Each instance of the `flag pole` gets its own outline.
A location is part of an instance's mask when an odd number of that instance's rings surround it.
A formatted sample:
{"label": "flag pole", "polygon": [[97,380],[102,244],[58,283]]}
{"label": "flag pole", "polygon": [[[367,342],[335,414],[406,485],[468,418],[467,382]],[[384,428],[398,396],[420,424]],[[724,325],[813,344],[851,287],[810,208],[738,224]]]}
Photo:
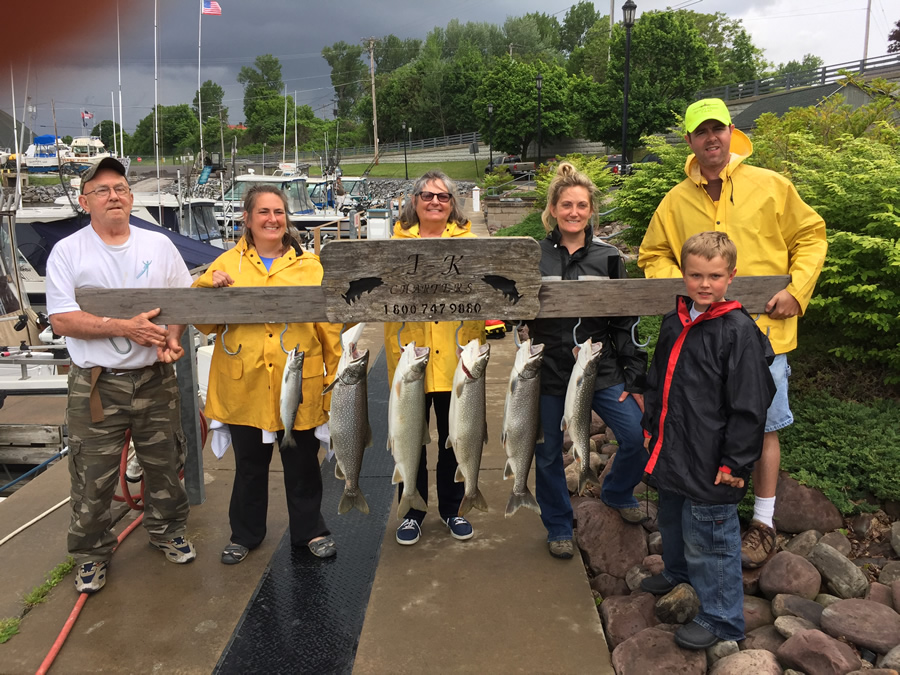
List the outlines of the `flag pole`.
{"label": "flag pole", "polygon": [[120,131],[120,141],[119,145],[121,150],[121,157],[125,159],[124,136],[124,121],[122,99],[121,57],[120,35],[119,24],[119,4],[117,0],[116,9],[117,7],[117,42],[118,64],[118,87],[119,109]]}
{"label": "flag pole", "polygon": [[[114,155],[118,156],[117,141],[115,130],[115,103],[114,92],[111,91],[111,99],[112,121],[112,133],[114,144]],[[102,126],[101,128],[101,136],[102,134]]]}
{"label": "flag pole", "polygon": [[163,222],[161,188],[160,168],[159,129],[158,79],[158,0],[154,0],[154,139],[156,166],[157,188],[159,207],[158,216],[160,226]]}
{"label": "flag pole", "polygon": [[201,65],[202,21],[203,0],[200,0],[200,8],[198,24],[198,92],[198,114],[200,125],[200,133],[199,131],[201,166],[205,162],[203,133],[202,98],[201,91],[201,75],[200,71]]}

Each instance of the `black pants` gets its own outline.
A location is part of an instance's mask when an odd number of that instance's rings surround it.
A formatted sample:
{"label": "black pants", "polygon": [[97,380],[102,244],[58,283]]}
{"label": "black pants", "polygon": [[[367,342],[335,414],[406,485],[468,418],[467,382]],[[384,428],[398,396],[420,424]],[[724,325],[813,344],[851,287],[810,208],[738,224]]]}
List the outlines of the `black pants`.
{"label": "black pants", "polygon": [[[262,430],[253,427],[230,425],[236,468],[229,510],[229,518],[232,531],[231,541],[251,549],[258,547],[265,537],[268,500],[269,467],[273,451],[273,443],[262,443]],[[319,443],[314,434],[314,429],[291,432],[298,446],[281,452],[292,546],[304,546],[312,539],[329,533],[321,514],[322,484],[318,455]]]}
{"label": "black pants", "polygon": [[[449,434],[449,412],[451,392],[434,392],[426,395],[426,420],[430,422],[430,412],[433,405],[438,433],[438,457],[436,469],[437,490],[439,503],[439,512],[443,521],[458,514],[459,507],[465,492],[464,484],[454,480],[458,464],[453,449],[444,447]],[[416,486],[423,499],[428,503],[428,489],[427,446],[423,446],[416,480]],[[420,525],[425,516],[425,512],[411,508],[403,518],[414,518]],[[398,496],[402,494],[403,482],[398,485]]]}

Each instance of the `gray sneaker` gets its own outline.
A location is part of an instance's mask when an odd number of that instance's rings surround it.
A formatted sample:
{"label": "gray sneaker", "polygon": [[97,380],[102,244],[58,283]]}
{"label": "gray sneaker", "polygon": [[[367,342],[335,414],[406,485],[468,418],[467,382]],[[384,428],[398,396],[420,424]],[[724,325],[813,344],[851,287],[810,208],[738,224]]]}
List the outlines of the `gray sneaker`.
{"label": "gray sneaker", "polygon": [[108,561],[98,561],[96,562],[87,562],[77,566],[75,569],[75,589],[80,593],[94,593],[102,589],[105,584],[108,565]]}
{"label": "gray sneaker", "polygon": [[189,563],[196,558],[196,552],[190,541],[186,540],[183,536],[180,536],[168,541],[150,541],[150,546],[164,552],[168,560],[174,563],[179,564]]}
{"label": "gray sneaker", "polygon": [[649,519],[648,515],[640,507],[634,506],[633,507],[621,508],[617,508],[613,507],[624,521],[631,524],[640,524]]}
{"label": "gray sneaker", "polygon": [[140,483],[143,477],[143,469],[135,453],[130,455],[127,463],[125,475],[126,480],[131,483]]}
{"label": "gray sneaker", "polygon": [[563,540],[552,541],[548,543],[549,551],[552,556],[561,559],[571,559],[574,554],[574,545],[571,539]]}

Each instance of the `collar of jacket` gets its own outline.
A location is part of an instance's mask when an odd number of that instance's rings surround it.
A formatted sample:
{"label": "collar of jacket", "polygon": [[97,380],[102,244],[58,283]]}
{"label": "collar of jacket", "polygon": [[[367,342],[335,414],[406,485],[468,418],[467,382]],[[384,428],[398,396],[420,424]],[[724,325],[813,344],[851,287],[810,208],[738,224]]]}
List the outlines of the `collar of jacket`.
{"label": "collar of jacket", "polygon": [[[454,237],[463,236],[469,233],[471,229],[471,222],[467,221],[461,225],[451,221],[447,223],[445,230],[441,237]],[[419,224],[415,223],[407,229],[403,229],[399,221],[394,226],[393,236],[397,238],[420,238],[419,229]]]}
{"label": "collar of jacket", "polygon": [[[730,146],[731,158],[728,164],[720,175],[723,180],[730,178],[732,174],[743,161],[752,155],[753,148],[751,140],[741,131],[735,128],[732,133],[732,137]],[[704,185],[708,182],[702,175],[695,154],[690,154],[686,161],[684,169],[688,178],[698,186]]]}
{"label": "collar of jacket", "polygon": [[[245,255],[250,260],[254,256],[261,257],[256,249],[250,245],[243,235],[233,249],[238,252],[242,262]],[[314,254],[308,252],[296,245],[292,246],[294,255],[297,260],[307,257],[314,256]],[[284,264],[279,264],[278,270],[287,266],[294,262],[292,258],[284,259]],[[266,273],[271,274],[272,270],[261,269]]]}
{"label": "collar of jacket", "polygon": [[[583,255],[586,252],[593,240],[593,227],[585,228],[584,235],[584,243],[583,247],[570,255],[574,256],[579,254]],[[561,242],[561,233],[557,225],[547,236],[554,245],[555,247],[559,247]]]}
{"label": "collar of jacket", "polygon": [[742,306],[740,302],[731,300],[724,300],[721,302],[711,303],[707,311],[698,316],[696,320],[691,321],[690,312],[693,302],[688,296],[679,295],[677,298],[677,311],[679,319],[683,326],[720,317],[732,311],[739,310]]}

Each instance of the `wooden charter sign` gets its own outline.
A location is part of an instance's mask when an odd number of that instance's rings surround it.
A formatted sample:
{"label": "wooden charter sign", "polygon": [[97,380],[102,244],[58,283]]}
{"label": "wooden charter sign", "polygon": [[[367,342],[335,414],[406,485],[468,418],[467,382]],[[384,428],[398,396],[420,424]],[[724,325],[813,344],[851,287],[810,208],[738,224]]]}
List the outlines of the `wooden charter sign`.
{"label": "wooden charter sign", "polygon": [[540,246],[534,239],[526,237],[498,239],[456,238],[387,240],[383,241],[348,241],[326,246],[322,251],[321,259],[324,270],[323,288],[329,320],[336,323],[356,321],[449,321],[495,319],[527,319],[537,315],[540,308]]}

